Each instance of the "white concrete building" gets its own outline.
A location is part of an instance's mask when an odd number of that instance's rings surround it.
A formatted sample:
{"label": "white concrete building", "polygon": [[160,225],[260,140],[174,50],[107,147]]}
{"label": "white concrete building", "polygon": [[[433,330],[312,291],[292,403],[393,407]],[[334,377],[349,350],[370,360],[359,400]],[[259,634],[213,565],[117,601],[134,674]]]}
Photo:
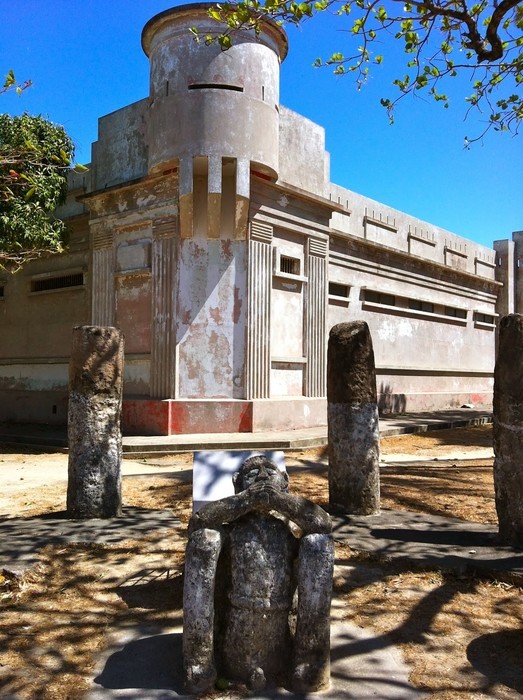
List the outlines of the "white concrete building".
{"label": "white concrete building", "polygon": [[72,239],[67,253],[33,262],[16,275],[0,278],[0,420],[65,423],[68,358],[72,326],[81,324],[114,325],[124,330],[126,341],[124,430],[145,434],[250,431],[326,424],[326,353],[328,330],[338,322],[366,319],[373,335],[381,409],[396,412],[491,404],[497,315],[515,309],[518,247],[523,233],[487,248],[330,183],[324,128],[279,104],[279,68],[288,50],[283,29],[266,20],[259,36],[242,32],[229,52],[195,43],[188,29],[197,25],[203,34],[217,26],[207,17],[207,3],[169,9],[150,20],[142,32],[142,46],[150,61],[150,96],[101,118],[88,174],[73,176],[68,204],[59,212],[71,223]]}

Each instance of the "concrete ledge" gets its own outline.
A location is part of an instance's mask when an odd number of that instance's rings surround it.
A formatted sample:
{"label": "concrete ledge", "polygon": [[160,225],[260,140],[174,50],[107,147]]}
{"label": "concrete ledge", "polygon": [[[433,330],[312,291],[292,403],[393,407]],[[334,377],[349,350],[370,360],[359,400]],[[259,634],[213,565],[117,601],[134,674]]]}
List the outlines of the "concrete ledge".
{"label": "concrete ledge", "polygon": [[[256,433],[199,433],[164,436],[123,436],[123,452],[126,457],[137,457],[150,454],[160,455],[199,450],[222,449],[230,450],[301,449],[323,446],[327,444],[327,426],[281,431],[268,431]],[[380,417],[380,437],[492,423],[492,412],[472,409],[457,409],[455,410],[427,413],[423,412],[392,416]],[[24,445],[43,450],[61,450],[67,448],[67,433],[65,427],[37,425],[11,424],[0,424],[0,443],[8,445]]]}

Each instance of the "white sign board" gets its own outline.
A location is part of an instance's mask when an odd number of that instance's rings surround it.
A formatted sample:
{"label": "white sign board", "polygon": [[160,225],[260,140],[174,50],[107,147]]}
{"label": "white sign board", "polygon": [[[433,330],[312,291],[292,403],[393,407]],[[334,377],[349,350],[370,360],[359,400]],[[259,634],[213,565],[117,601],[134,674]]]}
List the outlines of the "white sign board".
{"label": "white sign board", "polygon": [[269,451],[265,452],[255,451],[200,451],[194,453],[193,462],[193,512],[197,511],[205,504],[234,494],[232,476],[248,458],[257,455],[263,455],[276,464],[281,471],[285,471],[284,453],[280,451]]}

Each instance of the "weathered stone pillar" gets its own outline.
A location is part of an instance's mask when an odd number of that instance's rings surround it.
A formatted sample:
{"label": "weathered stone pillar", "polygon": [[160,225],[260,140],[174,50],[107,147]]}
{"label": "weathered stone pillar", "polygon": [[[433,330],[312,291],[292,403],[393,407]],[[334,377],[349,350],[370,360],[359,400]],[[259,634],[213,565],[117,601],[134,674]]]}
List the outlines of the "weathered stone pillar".
{"label": "weathered stone pillar", "polygon": [[355,514],[366,515],[379,513],[380,504],[379,477],[379,425],[374,357],[370,333],[367,324],[363,320],[335,325],[330,332],[328,347],[327,370],[329,479],[329,502],[332,510]]}
{"label": "weathered stone pillar", "polygon": [[69,402],[68,431],[69,447],[67,509],[70,518],[109,518],[121,515],[121,442],[120,421],[122,394],[123,356],[123,338],[120,330],[110,327],[80,326],[74,328],[69,373]]}
{"label": "weathered stone pillar", "polygon": [[499,536],[503,542],[517,546],[523,546],[523,314],[511,314],[502,318],[500,323],[499,348],[494,377],[494,418],[493,429],[495,459],[494,464],[494,479],[496,507],[499,521]]}

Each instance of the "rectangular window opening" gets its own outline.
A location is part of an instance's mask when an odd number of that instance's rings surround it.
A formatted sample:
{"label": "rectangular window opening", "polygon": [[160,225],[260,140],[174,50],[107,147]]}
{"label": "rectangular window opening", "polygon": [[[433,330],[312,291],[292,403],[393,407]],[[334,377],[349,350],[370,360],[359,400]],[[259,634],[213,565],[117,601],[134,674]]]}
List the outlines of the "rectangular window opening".
{"label": "rectangular window opening", "polygon": [[467,317],[467,311],[464,309],[460,309],[458,308],[445,306],[444,311],[444,315],[457,318],[464,319]]}
{"label": "rectangular window opening", "polygon": [[475,321],[480,323],[492,325],[495,325],[495,320],[494,316],[480,312],[475,312]]}
{"label": "rectangular window opening", "polygon": [[364,295],[364,300],[367,302],[383,305],[390,306],[396,306],[396,301],[395,296],[387,293],[379,292],[371,290],[365,290]]}
{"label": "rectangular window opening", "polygon": [[0,299],[3,299],[4,297],[4,286],[2,285],[0,285]]}
{"label": "rectangular window opening", "polygon": [[31,280],[31,292],[39,292],[67,288],[82,286],[84,285],[84,272],[52,277],[48,277]]}
{"label": "rectangular window opening", "polygon": [[328,293],[330,296],[334,296],[348,298],[349,294],[349,286],[344,284],[333,282],[329,282],[328,289]]}
{"label": "rectangular window opening", "polygon": [[417,311],[421,311],[427,313],[434,313],[434,305],[433,303],[416,299],[409,299],[408,301],[409,309]]}

